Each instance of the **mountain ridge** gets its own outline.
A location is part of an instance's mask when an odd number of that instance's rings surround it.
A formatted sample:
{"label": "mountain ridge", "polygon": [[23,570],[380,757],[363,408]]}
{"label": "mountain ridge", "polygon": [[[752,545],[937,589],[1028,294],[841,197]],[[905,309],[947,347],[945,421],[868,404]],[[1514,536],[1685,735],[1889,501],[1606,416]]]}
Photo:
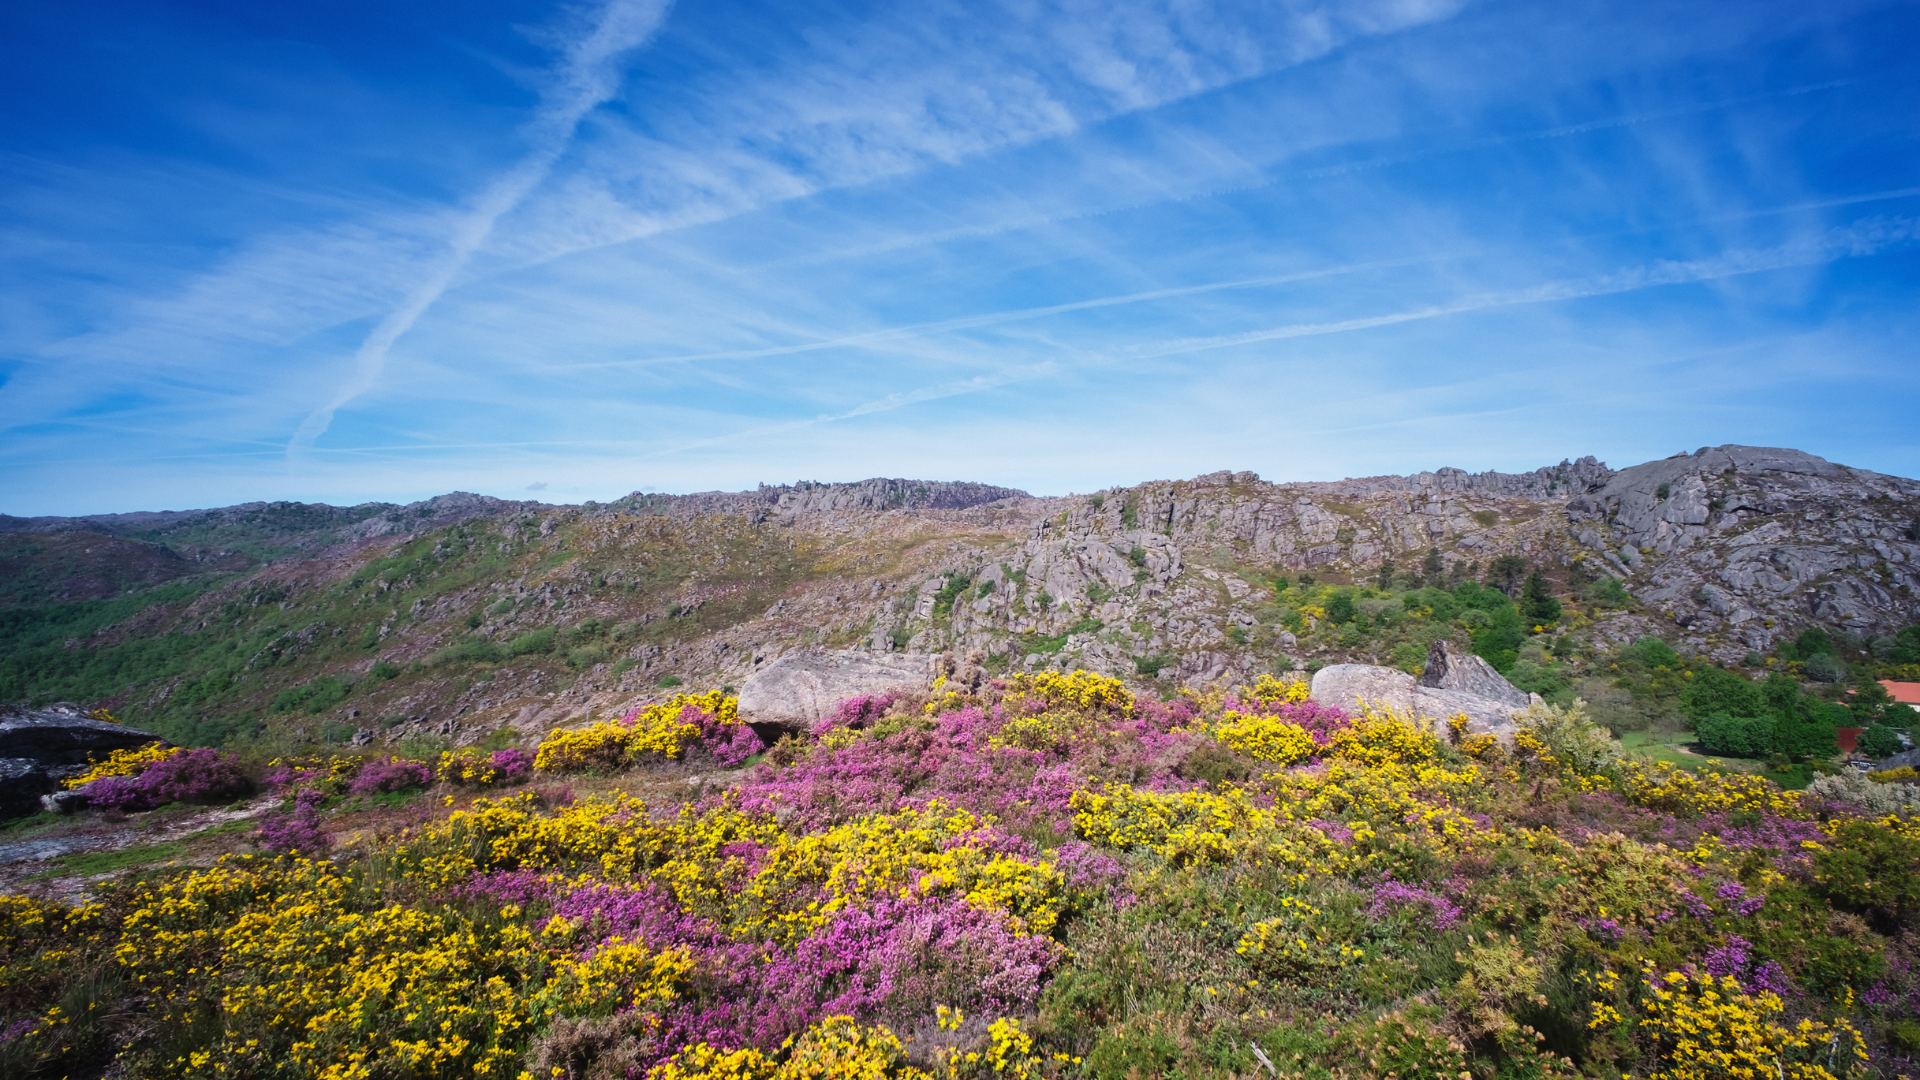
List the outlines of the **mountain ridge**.
{"label": "mountain ridge", "polygon": [[[1477,633],[1470,616],[1419,590],[1487,580],[1512,591],[1532,571],[1567,604],[1568,616],[1524,642],[1545,668],[1652,633],[1722,665],[1777,651],[1808,627],[1823,627],[1868,661],[1875,642],[1920,619],[1913,588],[1920,482],[1837,465],[1801,451],[1727,445],[1615,470],[1589,456],[1520,474],[1442,469],[1402,476],[1284,483],[1230,471],[1045,498],[994,485],[885,479],[626,499],[570,506],[452,493],[404,506],[258,503],[206,511],[0,521],[0,699],[84,698],[195,739],[241,730],[276,731],[289,738],[474,738],[507,728],[526,736],[647,697],[668,680],[734,686],[770,659],[794,648],[949,654],[1001,671],[1077,666],[1135,680],[1204,687],[1335,661],[1416,665],[1437,636]],[[1328,614],[1338,594],[1355,614]]]}

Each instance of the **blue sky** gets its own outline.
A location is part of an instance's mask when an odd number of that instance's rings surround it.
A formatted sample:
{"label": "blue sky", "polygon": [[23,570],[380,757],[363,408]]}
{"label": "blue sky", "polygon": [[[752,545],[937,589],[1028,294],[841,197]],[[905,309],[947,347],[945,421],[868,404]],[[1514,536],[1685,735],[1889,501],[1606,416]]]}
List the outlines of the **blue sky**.
{"label": "blue sky", "polygon": [[1920,142],[1920,9],[1912,4],[1390,0],[1255,4],[1110,0],[770,4],[645,0],[577,4],[77,0],[0,7],[0,513],[30,514],[178,508],[260,499],[407,500],[453,489],[558,501],[883,475],[990,481],[1052,494],[1233,468],[1287,481],[1458,467],[1524,469],[1592,452],[1616,467],[1724,441],[1798,447],[1853,465],[1920,476]]}

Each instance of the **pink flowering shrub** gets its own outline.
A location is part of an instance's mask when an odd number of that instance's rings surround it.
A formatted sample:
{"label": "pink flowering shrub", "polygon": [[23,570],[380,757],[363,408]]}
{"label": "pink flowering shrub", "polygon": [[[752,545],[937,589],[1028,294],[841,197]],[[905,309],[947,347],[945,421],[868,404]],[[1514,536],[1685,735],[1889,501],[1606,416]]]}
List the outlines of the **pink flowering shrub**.
{"label": "pink flowering shrub", "polygon": [[331,840],[321,824],[319,806],[324,797],[318,792],[308,789],[296,793],[289,808],[262,814],[256,838],[258,845],[270,853],[286,853],[313,856],[325,853],[331,846]]}
{"label": "pink flowering shrub", "polygon": [[148,810],[171,803],[206,803],[225,802],[246,793],[252,785],[241,770],[236,756],[209,749],[179,750],[132,776],[112,776],[93,782],[86,790],[90,806],[128,811]]}
{"label": "pink flowering shrub", "polygon": [[[34,991],[0,993],[3,1052],[39,1043],[65,966],[141,977],[116,1075],[170,1075],[199,1058],[242,1073],[261,1060],[406,1072],[390,1058],[348,1059],[366,1047],[430,1048],[443,1076],[622,1076],[637,1080],[1108,1080],[1171,1076],[1575,1077],[1681,1075],[1675,1055],[1700,1051],[1684,1075],[1780,1075],[1847,1080],[1912,1073],[1898,1037],[1920,996],[1920,936],[1911,926],[1920,827],[1907,819],[1863,819],[1749,778],[1588,773],[1549,750],[1474,756],[1388,716],[1355,722],[1275,680],[1236,695],[1201,690],[1155,701],[1096,675],[1021,676],[907,711],[884,697],[844,701],[818,731],[709,787],[666,772],[462,800],[418,800],[411,822],[338,795],[410,789],[432,776],[417,762],[340,758],[295,765],[278,776],[288,800],[259,821],[259,848],[306,859],[245,858],[129,883],[108,904],[62,909],[0,896],[0,959]],[[555,771],[610,772],[650,761],[743,764],[760,746],[714,694],[714,708],[679,699],[543,746]],[[1291,754],[1261,757],[1220,738],[1227,723],[1286,730]],[[462,775],[526,777],[526,750],[458,753]],[[103,1071],[48,1049],[21,1075]],[[352,846],[328,860],[328,813],[355,814]]]}
{"label": "pink flowering shrub", "polygon": [[382,758],[363,763],[355,773],[347,789],[349,794],[365,795],[401,791],[409,788],[424,787],[432,782],[432,768],[425,763],[395,758]]}

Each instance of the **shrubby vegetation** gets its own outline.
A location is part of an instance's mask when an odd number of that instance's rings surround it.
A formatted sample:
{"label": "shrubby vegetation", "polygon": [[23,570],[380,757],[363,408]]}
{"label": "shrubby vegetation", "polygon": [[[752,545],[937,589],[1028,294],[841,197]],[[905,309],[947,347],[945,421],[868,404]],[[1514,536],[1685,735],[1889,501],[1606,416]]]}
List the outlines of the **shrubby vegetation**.
{"label": "shrubby vegetation", "polygon": [[[7,1075],[637,1077],[665,1080],[1240,1077],[1885,1076],[1913,1074],[1920,995],[1920,835],[1909,783],[1838,777],[1805,794],[1758,776],[1693,771],[1632,758],[1575,703],[1534,706],[1509,746],[1455,719],[1323,710],[1290,681],[1157,700],[1083,672],[1024,675],[920,698],[853,698],[815,731],[788,736],[718,786],[654,785],[684,795],[641,802],[626,787],[693,757],[702,771],[743,759],[744,733],[725,694],[684,695],[617,721],[553,735],[536,751],[537,770],[470,751],[440,759],[441,782],[497,789],[461,806],[421,799],[407,829],[358,836],[330,859],[329,805],[419,789],[426,763],[332,758],[282,763],[270,779],[287,801],[261,828],[263,853],[122,881],[79,903],[0,897],[0,1067]],[[1713,717],[1772,691],[1722,682],[1697,692],[1681,669],[1672,693]],[[1661,680],[1672,651],[1646,641],[1622,658],[1635,679]]]}

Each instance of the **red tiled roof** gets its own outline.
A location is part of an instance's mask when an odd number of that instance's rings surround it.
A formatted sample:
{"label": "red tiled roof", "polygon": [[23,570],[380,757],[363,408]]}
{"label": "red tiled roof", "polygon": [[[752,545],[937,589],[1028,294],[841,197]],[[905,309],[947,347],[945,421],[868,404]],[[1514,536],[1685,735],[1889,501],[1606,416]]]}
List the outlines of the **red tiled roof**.
{"label": "red tiled roof", "polygon": [[1920,683],[1912,682],[1898,682],[1890,680],[1879,680],[1880,684],[1885,688],[1895,701],[1907,705],[1920,707]]}

